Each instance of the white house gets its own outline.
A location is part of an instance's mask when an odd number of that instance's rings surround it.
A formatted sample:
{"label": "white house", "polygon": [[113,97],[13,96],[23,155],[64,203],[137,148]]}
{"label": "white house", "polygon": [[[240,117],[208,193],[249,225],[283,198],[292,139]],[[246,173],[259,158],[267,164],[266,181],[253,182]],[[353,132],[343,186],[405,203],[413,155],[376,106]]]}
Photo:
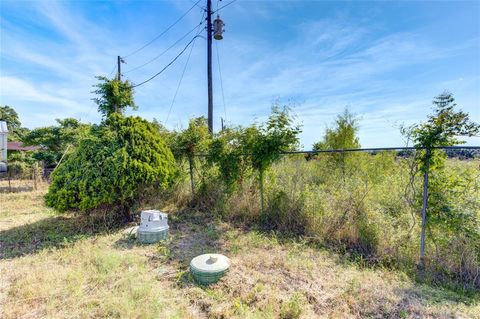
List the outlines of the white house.
{"label": "white house", "polygon": [[0,121],[0,172],[5,171],[6,171],[7,153],[7,138],[8,132],[7,123],[4,121]]}

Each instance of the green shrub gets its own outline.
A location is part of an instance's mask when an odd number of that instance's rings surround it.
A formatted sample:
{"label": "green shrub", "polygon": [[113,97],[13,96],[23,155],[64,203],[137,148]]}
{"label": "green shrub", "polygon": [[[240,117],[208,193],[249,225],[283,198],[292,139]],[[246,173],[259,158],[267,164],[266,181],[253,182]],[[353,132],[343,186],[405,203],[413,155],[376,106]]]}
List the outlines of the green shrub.
{"label": "green shrub", "polygon": [[220,182],[225,184],[227,191],[231,192],[251,173],[249,167],[249,157],[245,153],[249,150],[245,150],[242,144],[243,139],[245,135],[245,130],[241,128],[227,128],[218,133],[211,142],[208,153],[208,161],[210,165],[217,165],[219,169]]}
{"label": "green shrub", "polygon": [[89,131],[90,125],[88,124],[84,124],[73,118],[67,118],[63,119],[56,119],[57,125],[54,126],[42,127],[34,129],[24,136],[23,141],[24,145],[30,145],[37,146],[40,148],[34,152],[33,157],[38,161],[42,161],[46,167],[55,167],[68,150],[77,146],[82,137]]}
{"label": "green shrub", "polygon": [[32,151],[8,151],[8,174],[11,179],[30,179],[32,172],[32,168],[35,162]]}
{"label": "green shrub", "polygon": [[161,138],[158,132],[152,124],[137,117],[124,117],[119,114],[112,114],[101,125],[93,127],[88,137],[82,140],[79,146],[52,174],[52,182],[46,197],[47,205],[61,211],[72,209],[87,211],[98,208],[104,208],[111,209],[128,217],[132,208],[142,202],[148,195],[157,193],[168,188],[173,183],[176,173],[176,166],[174,158],[170,150]]}

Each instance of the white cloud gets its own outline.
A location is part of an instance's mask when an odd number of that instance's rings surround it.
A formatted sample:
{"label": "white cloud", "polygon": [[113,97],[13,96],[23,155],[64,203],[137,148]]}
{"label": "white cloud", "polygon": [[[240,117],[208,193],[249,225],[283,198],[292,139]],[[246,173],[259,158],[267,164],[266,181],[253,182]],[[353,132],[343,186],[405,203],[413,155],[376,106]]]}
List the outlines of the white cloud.
{"label": "white cloud", "polygon": [[[401,139],[395,127],[397,123],[418,121],[427,114],[430,100],[445,87],[451,85],[461,93],[471,112],[480,104],[478,93],[467,93],[479,85],[479,79],[452,80],[447,77],[431,83],[425,83],[420,92],[417,82],[399,76],[396,71],[424,65],[457,55],[478,45],[471,41],[461,45],[441,46],[435,45],[426,37],[416,31],[378,35],[378,26],[372,26],[368,20],[354,22],[340,17],[311,21],[301,21],[284,27],[290,36],[281,42],[270,41],[257,34],[244,32],[241,26],[230,26],[229,20],[243,19],[244,23],[266,24],[277,19],[276,12],[288,15],[291,3],[249,3],[236,6],[226,16],[227,32],[224,40],[219,43],[228,120],[231,124],[247,124],[268,114],[274,96],[302,102],[295,110],[305,129],[301,139],[307,148],[322,135],[325,126],[347,105],[362,117],[361,136],[364,146],[382,146],[401,143]],[[8,49],[2,48],[2,58],[12,60],[23,70],[38,68],[50,76],[31,77],[17,74],[14,68],[2,68],[2,99],[33,106],[36,102],[53,105],[65,116],[82,116],[86,119],[97,119],[90,93],[94,75],[108,73],[113,68],[116,52],[130,52],[152,37],[158,28],[139,24],[126,26],[122,33],[123,37],[76,10],[74,5],[58,2],[38,2],[34,7],[45,26],[59,35],[62,40],[48,38],[36,38],[18,26],[9,24],[2,35]],[[169,120],[169,127],[186,126],[189,117],[206,114],[205,44],[203,39],[198,39]],[[136,89],[136,99],[141,109],[134,114],[165,121],[185,60],[183,56],[166,72],[154,80]],[[123,66],[125,70],[143,62],[166,48],[188,29],[179,27],[140,54],[127,59],[128,64]],[[137,83],[153,74],[179,52],[180,46],[146,68],[128,75]],[[214,54],[215,125],[219,128],[220,116],[224,116],[216,58]],[[193,12],[183,22],[186,27],[198,22],[198,12]],[[191,4],[171,2],[183,13]],[[29,116],[40,113],[32,106]]]}
{"label": "white cloud", "polygon": [[86,108],[79,103],[70,99],[61,96],[53,92],[49,92],[35,86],[31,83],[14,77],[6,76],[0,76],[1,90],[1,96],[4,98],[22,99],[28,101],[50,104],[53,106],[57,106],[64,107],[73,112],[84,111]]}

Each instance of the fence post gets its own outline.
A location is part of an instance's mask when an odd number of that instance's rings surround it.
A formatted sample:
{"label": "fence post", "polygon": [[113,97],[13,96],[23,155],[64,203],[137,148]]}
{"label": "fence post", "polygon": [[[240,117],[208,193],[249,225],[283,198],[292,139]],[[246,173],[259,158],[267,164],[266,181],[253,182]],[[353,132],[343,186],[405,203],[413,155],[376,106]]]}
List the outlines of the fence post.
{"label": "fence post", "polygon": [[193,156],[189,155],[188,157],[189,161],[190,181],[191,183],[191,187],[192,197],[195,193],[194,184],[193,167]]}
{"label": "fence post", "polygon": [[264,209],[264,202],[263,185],[263,169],[260,169],[259,176],[260,195],[261,203],[261,210],[263,213]]}
{"label": "fence post", "polygon": [[7,175],[8,181],[9,193],[13,192],[12,191],[11,186],[11,172],[7,167]]}
{"label": "fence post", "polygon": [[423,190],[422,213],[421,237],[420,248],[420,256],[418,268],[422,273],[425,268],[425,240],[426,220],[427,214],[428,196],[429,168],[430,154],[430,150],[428,147],[426,150],[426,159],[427,159],[424,173]]}
{"label": "fence post", "polygon": [[37,163],[35,162],[32,167],[32,177],[34,185],[34,190],[37,190]]}

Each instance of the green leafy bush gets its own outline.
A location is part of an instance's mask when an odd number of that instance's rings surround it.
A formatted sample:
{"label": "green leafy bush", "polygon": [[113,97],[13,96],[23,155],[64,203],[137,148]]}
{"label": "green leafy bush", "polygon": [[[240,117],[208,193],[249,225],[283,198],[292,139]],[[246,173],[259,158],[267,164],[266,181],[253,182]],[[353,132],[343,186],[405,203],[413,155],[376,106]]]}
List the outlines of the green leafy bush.
{"label": "green leafy bush", "polygon": [[211,142],[208,153],[208,160],[211,165],[217,165],[219,169],[219,173],[221,180],[225,185],[227,191],[231,192],[238,186],[251,171],[250,166],[250,157],[246,154],[244,154],[250,150],[244,148],[243,141],[245,137],[247,130],[240,127],[236,128],[227,128],[218,133]]}
{"label": "green leafy bush", "polygon": [[176,165],[173,155],[162,139],[154,126],[150,123],[138,117],[124,117],[119,114],[112,114],[101,125],[92,127],[90,135],[83,139],[80,144],[52,175],[52,182],[46,197],[47,205],[61,211],[72,209],[87,211],[98,208],[104,208],[111,209],[125,217],[129,217],[132,208],[141,203],[146,196],[168,188],[173,182],[176,175]]}
{"label": "green leafy bush", "polygon": [[208,130],[207,121],[205,117],[198,117],[190,120],[188,128],[180,132],[175,134],[173,138],[171,138],[172,143],[171,148],[176,158],[181,159],[186,158],[190,158],[197,154],[205,153],[208,149],[211,140],[211,136]]}
{"label": "green leafy bush", "polygon": [[34,152],[33,157],[39,161],[43,161],[46,167],[53,167],[57,165],[68,149],[77,146],[82,137],[88,133],[90,125],[79,122],[77,119],[71,118],[66,118],[64,119],[56,119],[58,125],[38,128],[34,129],[24,136],[23,141],[25,145],[39,146],[40,148]]}
{"label": "green leafy bush", "polygon": [[124,81],[116,79],[109,79],[104,76],[97,76],[98,84],[94,85],[96,89],[93,91],[98,97],[92,99],[98,106],[98,110],[104,117],[108,117],[110,114],[117,113],[121,114],[129,107],[135,110],[138,108],[134,100],[134,91],[132,85],[128,80]]}
{"label": "green leafy bush", "polygon": [[14,179],[32,179],[32,169],[36,163],[36,159],[34,157],[34,152],[30,151],[8,151],[8,174],[9,178]]}

